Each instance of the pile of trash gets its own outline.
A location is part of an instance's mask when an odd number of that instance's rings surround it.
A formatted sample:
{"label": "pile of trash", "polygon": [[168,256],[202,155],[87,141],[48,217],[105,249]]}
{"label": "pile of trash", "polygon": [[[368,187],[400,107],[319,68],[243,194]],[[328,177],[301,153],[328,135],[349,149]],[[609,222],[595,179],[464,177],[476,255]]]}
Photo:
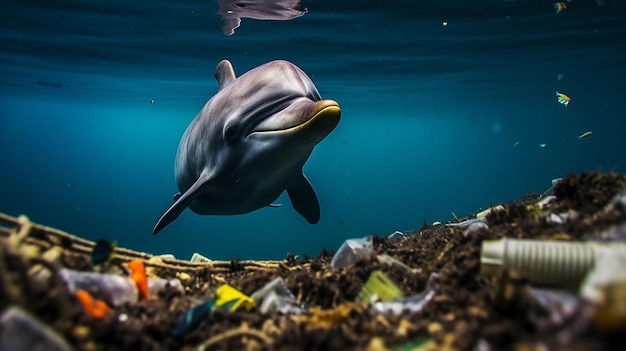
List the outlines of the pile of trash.
{"label": "pile of trash", "polygon": [[348,239],[335,251],[325,250],[314,258],[289,255],[282,261],[213,261],[196,253],[189,262],[169,255],[157,256],[117,247],[117,243],[104,240],[92,242],[31,222],[25,217],[0,216],[0,350],[318,350],[322,349],[389,350],[488,350],[511,349],[572,350],[607,349],[626,344],[626,175],[586,173],[555,180],[550,191],[540,195],[527,194],[522,200],[490,207],[473,215],[443,223],[424,224],[419,231]]}

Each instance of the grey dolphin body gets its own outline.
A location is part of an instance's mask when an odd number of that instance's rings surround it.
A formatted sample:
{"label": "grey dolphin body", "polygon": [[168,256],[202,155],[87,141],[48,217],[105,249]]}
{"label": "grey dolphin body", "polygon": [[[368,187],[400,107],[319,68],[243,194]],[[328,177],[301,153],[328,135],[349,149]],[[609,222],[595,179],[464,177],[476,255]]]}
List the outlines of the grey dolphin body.
{"label": "grey dolphin body", "polygon": [[319,204],[314,190],[302,172],[302,168],[315,146],[335,128],[340,118],[340,108],[334,100],[323,100],[310,78],[300,69],[289,62],[280,60],[270,62],[253,69],[237,78],[229,61],[223,60],[216,67],[215,76],[219,83],[218,92],[205,105],[188,127],[180,142],[175,163],[175,176],[178,187],[182,195],[175,196],[175,202],[162,216],[154,227],[153,234],[157,233],[174,220],[188,207],[199,215],[221,215],[244,214],[269,205],[286,189],[293,206],[307,221],[313,224],[318,222],[320,214]]}

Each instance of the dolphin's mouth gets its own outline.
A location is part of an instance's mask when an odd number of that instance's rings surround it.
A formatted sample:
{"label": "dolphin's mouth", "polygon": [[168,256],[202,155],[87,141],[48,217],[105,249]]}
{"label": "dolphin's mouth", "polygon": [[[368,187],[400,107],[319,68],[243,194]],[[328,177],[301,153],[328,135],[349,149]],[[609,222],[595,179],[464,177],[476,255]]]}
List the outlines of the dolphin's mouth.
{"label": "dolphin's mouth", "polygon": [[338,121],[340,113],[340,109],[338,103],[332,100],[311,101],[309,98],[301,98],[283,110],[273,115],[259,123],[251,132],[251,133],[283,132],[287,132],[303,128],[315,121],[328,118],[330,123],[335,125]]}

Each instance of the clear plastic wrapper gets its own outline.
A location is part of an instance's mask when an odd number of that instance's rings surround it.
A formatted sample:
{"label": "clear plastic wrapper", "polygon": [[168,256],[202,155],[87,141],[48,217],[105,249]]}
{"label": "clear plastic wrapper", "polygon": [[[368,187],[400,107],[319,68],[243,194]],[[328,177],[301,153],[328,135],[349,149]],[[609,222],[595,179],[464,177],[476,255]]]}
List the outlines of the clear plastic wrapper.
{"label": "clear plastic wrapper", "polygon": [[373,239],[371,235],[363,238],[349,239],[346,240],[332,258],[331,263],[331,267],[335,269],[350,266],[359,259],[369,256],[373,253]]}

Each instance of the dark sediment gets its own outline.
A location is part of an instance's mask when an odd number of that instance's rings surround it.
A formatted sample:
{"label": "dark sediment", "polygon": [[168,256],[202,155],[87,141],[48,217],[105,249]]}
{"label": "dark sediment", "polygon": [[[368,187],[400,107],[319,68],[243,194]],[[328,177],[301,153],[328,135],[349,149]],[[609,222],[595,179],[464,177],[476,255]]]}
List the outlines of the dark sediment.
{"label": "dark sediment", "polygon": [[[539,348],[573,350],[615,349],[626,345],[626,325],[608,328],[598,326],[584,308],[563,322],[549,319],[549,312],[530,295],[527,282],[510,271],[497,278],[480,274],[480,250],[482,241],[503,238],[526,238],[560,240],[588,240],[598,236],[604,230],[613,226],[626,224],[626,206],[620,204],[610,205],[615,196],[626,191],[626,176],[618,174],[585,173],[566,177],[554,187],[555,200],[545,209],[535,208],[539,196],[530,194],[515,202],[503,204],[504,209],[487,215],[488,227],[475,230],[465,235],[462,227],[424,225],[418,232],[408,233],[407,240],[394,243],[375,235],[373,248],[377,254],[387,254],[413,269],[381,263],[375,256],[367,257],[346,268],[330,269],[331,251],[324,251],[315,257],[299,259],[291,255],[282,261],[238,261],[198,264],[168,259],[156,260],[149,255],[118,248],[113,263],[121,264],[132,259],[144,259],[152,274],[162,278],[181,278],[185,290],[184,294],[172,288],[163,289],[156,298],[122,306],[102,320],[91,319],[55,272],[61,267],[86,271],[92,270],[89,253],[93,244],[50,228],[32,224],[5,216],[1,219],[5,225],[0,232],[0,310],[12,305],[21,306],[50,325],[79,350],[178,350],[206,343],[208,349],[234,350],[247,349],[255,350],[438,349],[474,350],[478,344],[491,350]],[[225,282],[249,295],[276,277],[282,277],[306,312],[301,314],[261,314],[255,311],[213,312],[195,329],[179,340],[172,337],[177,322],[187,309],[208,298],[212,290]],[[376,314],[366,305],[353,302],[370,273],[382,270],[409,296],[425,291],[432,273],[437,273],[429,283],[436,294],[421,312],[397,316]],[[568,213],[577,214],[560,224],[547,221],[538,213]],[[35,266],[54,273],[44,280],[33,278],[32,270]],[[42,258],[40,254],[55,248],[62,248],[58,261]]]}

